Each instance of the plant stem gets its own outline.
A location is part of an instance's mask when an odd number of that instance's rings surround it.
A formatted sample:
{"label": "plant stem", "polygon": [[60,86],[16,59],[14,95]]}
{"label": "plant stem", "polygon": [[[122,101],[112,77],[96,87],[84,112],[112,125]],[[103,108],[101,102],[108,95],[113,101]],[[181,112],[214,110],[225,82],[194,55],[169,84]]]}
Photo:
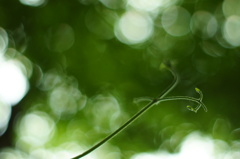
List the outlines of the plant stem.
{"label": "plant stem", "polygon": [[109,140],[115,136],[123,130],[134,121],[139,117],[152,106],[157,102],[156,100],[152,100],[152,101],[138,112],[133,116],[126,122],[120,127],[108,136],[92,147],[83,153],[77,156],[72,158],[72,159],[76,159],[81,158],[85,156],[93,151]]}
{"label": "plant stem", "polygon": [[173,82],[170,84],[168,88],[163,91],[160,95],[153,99],[145,106],[120,127],[112,133],[99,142],[95,145],[86,151],[79,155],[72,158],[73,159],[78,159],[83,157],[90,153],[111,139],[126,128],[133,122],[154,105],[164,101],[182,100],[186,100],[198,103],[200,105],[196,110],[192,108],[195,112],[202,106],[206,112],[207,110],[206,106],[202,103],[202,94],[200,90],[198,89],[195,90],[200,94],[200,98],[199,99],[191,97],[184,96],[168,97],[164,98],[165,96],[175,88],[178,82],[178,77],[176,73],[170,68],[167,69],[172,73],[172,74],[174,78]]}
{"label": "plant stem", "polygon": [[158,102],[170,101],[179,100],[185,100],[194,102],[198,104],[203,107],[204,111],[207,112],[208,111],[207,108],[204,103],[200,100],[202,98],[199,99],[187,96],[173,96],[171,97],[167,97],[159,99]]}

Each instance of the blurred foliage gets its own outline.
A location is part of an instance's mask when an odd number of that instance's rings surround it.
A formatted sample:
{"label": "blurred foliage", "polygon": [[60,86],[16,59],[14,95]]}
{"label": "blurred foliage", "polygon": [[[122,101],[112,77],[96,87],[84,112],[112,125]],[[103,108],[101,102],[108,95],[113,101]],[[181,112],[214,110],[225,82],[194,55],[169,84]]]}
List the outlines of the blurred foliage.
{"label": "blurred foliage", "polygon": [[239,112],[240,64],[240,30],[240,6],[237,0],[214,1],[196,0],[176,0],[169,2],[162,0],[152,0],[150,4],[143,0],[81,0],[67,1],[33,0],[7,1],[0,1],[0,25],[8,34],[8,48],[4,55],[7,59],[15,59],[21,62],[25,68],[30,87],[27,93],[19,103],[12,107],[12,112],[7,129],[0,137],[0,156],[7,159],[8,153],[14,154],[21,153],[22,158],[28,157],[35,158],[50,158],[54,156],[69,158],[82,152],[101,139],[115,130],[136,112],[143,107],[145,103],[133,104],[133,98],[148,96],[155,97],[171,83],[172,77],[170,73],[159,68],[162,62],[169,61],[174,65],[181,79],[179,84],[170,95],[187,95],[197,97],[194,88],[198,87],[203,91],[204,97],[203,101],[207,105],[209,112],[200,111],[196,114],[185,109],[189,102],[166,102],[154,107],[115,138],[94,153],[99,154],[94,158],[130,158],[137,153],[159,151],[165,150],[172,153],[177,153],[180,149],[179,145],[190,132],[197,131],[209,136],[214,140],[224,142],[234,149],[240,148]]}

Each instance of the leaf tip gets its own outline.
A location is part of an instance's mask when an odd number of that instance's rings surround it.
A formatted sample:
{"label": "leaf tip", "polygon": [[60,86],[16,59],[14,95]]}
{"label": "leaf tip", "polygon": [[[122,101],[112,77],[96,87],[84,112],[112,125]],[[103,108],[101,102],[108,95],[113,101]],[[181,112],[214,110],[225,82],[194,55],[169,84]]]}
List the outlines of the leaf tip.
{"label": "leaf tip", "polygon": [[195,88],[195,91],[198,93],[202,92],[201,91],[199,88]]}
{"label": "leaf tip", "polygon": [[197,113],[197,110],[192,107],[188,105],[187,108],[187,109],[196,113]]}

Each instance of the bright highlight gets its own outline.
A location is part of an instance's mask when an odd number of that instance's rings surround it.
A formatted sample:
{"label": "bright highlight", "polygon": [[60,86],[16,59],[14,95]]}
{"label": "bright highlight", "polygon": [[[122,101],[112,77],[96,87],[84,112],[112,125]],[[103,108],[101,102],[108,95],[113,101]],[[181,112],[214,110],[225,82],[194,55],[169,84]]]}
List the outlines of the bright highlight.
{"label": "bright highlight", "polygon": [[29,85],[27,79],[20,68],[18,68],[22,66],[21,65],[19,62],[15,61],[8,61],[4,62],[1,62],[0,65],[0,77],[1,75],[0,82],[0,100],[5,103],[12,105],[14,105],[18,103],[24,96],[28,90],[29,89]]}
{"label": "bright highlight", "polygon": [[42,5],[47,1],[43,0],[20,0],[20,1],[22,4],[34,7],[37,7]]}
{"label": "bright highlight", "polygon": [[128,44],[136,44],[145,42],[152,34],[153,30],[153,24],[152,20],[147,14],[141,13],[134,11],[128,11],[121,17],[115,28],[115,33],[118,39],[122,42]]}

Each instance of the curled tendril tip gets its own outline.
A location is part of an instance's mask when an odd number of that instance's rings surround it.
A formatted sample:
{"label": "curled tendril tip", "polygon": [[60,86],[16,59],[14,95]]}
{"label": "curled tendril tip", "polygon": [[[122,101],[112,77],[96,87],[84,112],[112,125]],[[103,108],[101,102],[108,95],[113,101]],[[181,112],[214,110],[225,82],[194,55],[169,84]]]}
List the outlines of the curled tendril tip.
{"label": "curled tendril tip", "polygon": [[147,97],[143,98],[139,98],[134,102],[148,101],[150,102],[146,105],[121,126],[119,128],[109,135],[95,145],[90,148],[81,154],[74,157],[71,159],[78,159],[83,157],[90,153],[115,136],[123,130],[144,113],[153,106],[158,104],[158,103],[166,101],[183,100],[189,101],[197,103],[197,107],[195,108],[188,106],[187,107],[189,110],[194,112],[197,113],[197,111],[202,107],[207,113],[207,109],[203,102],[202,103],[203,98],[203,94],[200,89],[196,88],[195,87],[195,91],[199,94],[199,98],[190,97],[186,96],[182,96],[164,97],[175,88],[178,82],[178,77],[174,70],[172,68],[170,64],[164,65],[163,65],[159,68],[165,68],[170,71],[174,78],[173,81],[166,90],[163,91],[160,95],[155,98],[151,98]]}

